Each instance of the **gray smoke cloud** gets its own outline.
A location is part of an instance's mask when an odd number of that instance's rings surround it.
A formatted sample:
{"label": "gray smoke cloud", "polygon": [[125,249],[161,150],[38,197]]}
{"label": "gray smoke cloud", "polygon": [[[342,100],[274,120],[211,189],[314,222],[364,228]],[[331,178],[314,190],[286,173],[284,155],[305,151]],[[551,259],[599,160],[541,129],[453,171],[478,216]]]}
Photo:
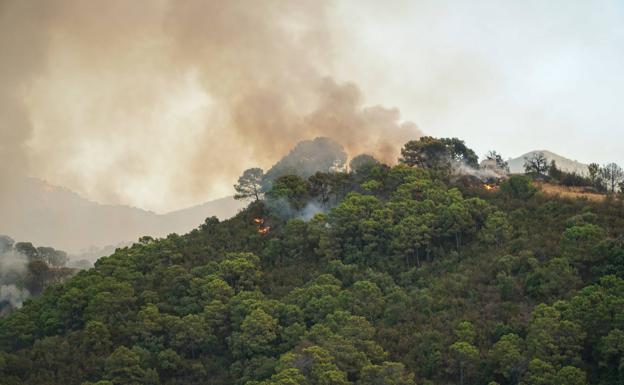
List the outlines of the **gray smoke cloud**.
{"label": "gray smoke cloud", "polygon": [[397,109],[368,104],[357,85],[328,77],[333,71],[335,53],[327,14],[329,1],[221,1],[121,0],[99,1],[52,0],[44,2],[28,0],[5,0],[0,3],[0,107],[0,163],[3,175],[33,175],[70,188],[100,202],[129,204],[164,211],[194,204],[207,198],[231,194],[231,184],[244,168],[256,165],[267,168],[301,140],[323,135],[339,141],[352,156],[365,151],[384,161],[395,162],[401,144],[420,135],[414,123],[403,122]]}
{"label": "gray smoke cloud", "polygon": [[24,99],[24,89],[34,77],[45,65],[45,47],[47,43],[47,38],[44,32],[47,28],[46,21],[49,16],[46,4],[37,4],[33,2],[0,2],[0,49],[2,53],[0,64],[0,175],[4,182],[0,184],[0,200],[6,199],[12,184],[6,182],[12,178],[23,174],[27,169],[28,157],[26,145],[33,132],[30,113]]}
{"label": "gray smoke cloud", "polygon": [[[11,308],[20,308],[23,304],[23,302],[30,298],[30,294],[27,289],[23,288],[19,288],[18,286],[12,284],[10,285],[0,285],[0,303],[5,302],[9,304]],[[2,310],[0,310],[0,315],[2,315]]]}
{"label": "gray smoke cloud", "polygon": [[314,218],[318,214],[324,213],[328,212],[328,208],[327,208],[316,202],[312,201],[308,202],[301,212],[299,218],[307,222]]}
{"label": "gray smoke cloud", "polygon": [[2,313],[11,309],[21,307],[24,301],[30,297],[29,291],[23,287],[23,278],[27,273],[27,268],[28,260],[26,256],[12,249],[5,251],[0,250],[0,317]]}
{"label": "gray smoke cloud", "polygon": [[481,166],[477,168],[472,167],[464,162],[460,162],[454,161],[451,165],[451,170],[454,175],[468,175],[473,176],[484,181],[490,179],[506,179],[508,175],[507,171],[496,166],[496,165],[489,162],[482,162]]}
{"label": "gray smoke cloud", "polygon": [[10,237],[0,234],[0,317],[10,313],[13,309],[21,307],[27,298],[40,295],[45,288],[51,284],[60,282],[72,276],[79,270],[89,266],[76,266],[67,269],[68,256],[65,252],[49,247],[36,247],[29,242],[16,242]]}

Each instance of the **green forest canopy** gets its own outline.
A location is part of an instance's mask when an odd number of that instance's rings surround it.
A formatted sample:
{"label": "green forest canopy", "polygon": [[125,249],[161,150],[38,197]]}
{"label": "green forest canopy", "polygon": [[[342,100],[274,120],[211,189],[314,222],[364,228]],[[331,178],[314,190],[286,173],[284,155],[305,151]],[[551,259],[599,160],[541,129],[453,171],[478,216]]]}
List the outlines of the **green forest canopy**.
{"label": "green forest canopy", "polygon": [[[433,167],[388,166],[373,162],[352,172],[318,173],[306,179],[292,175],[277,177],[263,200],[255,201],[232,219],[222,222],[213,217],[188,234],[156,239],[147,237],[98,261],[93,269],[83,271],[68,281],[48,287],[41,296],[0,321],[0,384],[142,384],[339,385],[486,384],[567,385],[624,383],[624,203],[613,196],[603,202],[559,199],[538,193],[527,176],[512,176],[496,191],[484,191],[480,185],[453,184],[445,173]],[[321,211],[307,222],[299,214],[312,201]],[[289,210],[279,210],[276,201]]]}

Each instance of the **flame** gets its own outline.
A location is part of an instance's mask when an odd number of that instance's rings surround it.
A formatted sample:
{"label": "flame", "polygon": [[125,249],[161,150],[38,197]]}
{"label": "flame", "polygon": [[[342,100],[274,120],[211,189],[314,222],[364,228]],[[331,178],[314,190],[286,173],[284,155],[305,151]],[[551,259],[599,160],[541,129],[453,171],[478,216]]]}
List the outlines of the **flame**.
{"label": "flame", "polygon": [[257,232],[262,235],[268,234],[272,226],[264,225],[265,221],[264,218],[258,217],[254,217],[253,221],[257,226]]}
{"label": "flame", "polygon": [[497,188],[497,186],[495,185],[488,184],[484,184],[483,187],[484,189],[489,190],[493,190]]}

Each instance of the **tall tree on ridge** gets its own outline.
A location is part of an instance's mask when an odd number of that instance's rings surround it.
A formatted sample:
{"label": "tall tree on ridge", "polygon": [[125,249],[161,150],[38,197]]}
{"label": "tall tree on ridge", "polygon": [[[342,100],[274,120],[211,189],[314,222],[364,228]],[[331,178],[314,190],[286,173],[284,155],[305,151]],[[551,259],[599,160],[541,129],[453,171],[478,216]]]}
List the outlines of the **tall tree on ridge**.
{"label": "tall tree on ridge", "polygon": [[262,193],[262,181],[264,174],[262,168],[252,168],[245,170],[234,187],[236,192],[234,196],[235,199],[244,199],[253,198],[256,202],[260,200]]}

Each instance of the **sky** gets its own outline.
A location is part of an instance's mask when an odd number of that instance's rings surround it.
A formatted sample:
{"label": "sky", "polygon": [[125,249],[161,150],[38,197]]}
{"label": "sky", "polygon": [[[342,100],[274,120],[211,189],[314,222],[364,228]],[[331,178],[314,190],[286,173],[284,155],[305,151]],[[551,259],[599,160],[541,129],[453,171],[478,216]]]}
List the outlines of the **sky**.
{"label": "sky", "polygon": [[[617,1],[373,1],[351,0],[290,2],[281,0],[247,1],[150,1],[0,0],[0,48],[5,54],[0,67],[0,175],[37,177],[68,188],[98,203],[125,204],[164,213],[232,194],[232,185],[245,168],[258,165],[267,169],[299,141],[327,135],[341,142],[352,156],[365,151],[392,163],[404,141],[426,135],[463,138],[480,156],[493,148],[507,157],[515,157],[532,150],[547,149],[580,162],[624,163],[624,121],[619,103],[624,99],[624,3]],[[10,199],[10,194],[0,191],[0,199]]]}
{"label": "sky", "polygon": [[603,163],[613,161],[621,164],[624,160],[624,110],[621,106],[624,91],[624,1],[445,1],[342,2],[335,21],[343,20],[342,27],[345,33],[336,35],[354,44],[341,61],[340,76],[355,77],[367,96],[400,107],[404,118],[414,120],[425,133],[436,136],[459,136],[481,155],[493,148],[507,156],[515,157],[531,150],[548,149],[579,161]]}

